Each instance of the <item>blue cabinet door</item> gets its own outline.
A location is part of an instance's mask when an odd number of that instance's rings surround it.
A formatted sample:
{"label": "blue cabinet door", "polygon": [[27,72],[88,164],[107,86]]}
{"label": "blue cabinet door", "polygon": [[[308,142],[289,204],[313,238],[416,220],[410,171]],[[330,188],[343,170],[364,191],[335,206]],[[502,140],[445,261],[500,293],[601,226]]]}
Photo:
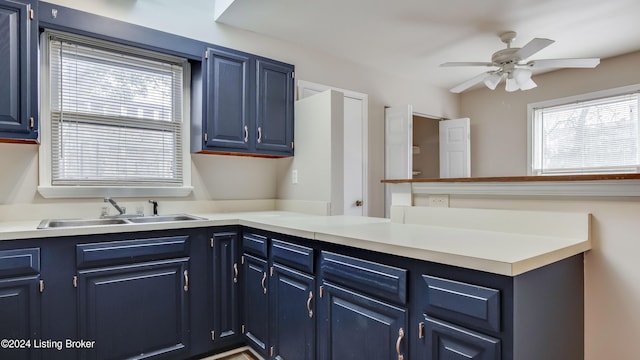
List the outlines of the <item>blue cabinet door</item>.
{"label": "blue cabinet door", "polygon": [[166,260],[78,271],[79,338],[95,341],[95,348],[82,352],[81,358],[90,359],[109,359],[169,357],[176,358],[186,358],[189,353],[189,305],[188,257]]}
{"label": "blue cabinet door", "polygon": [[251,116],[249,102],[250,96],[249,57],[243,53],[213,48],[207,49],[205,90],[203,95],[204,99],[204,113],[206,118],[203,141],[205,149],[236,151],[249,149],[250,142],[253,138],[253,127],[250,121]]}
{"label": "blue cabinet door", "polygon": [[[34,359],[39,358],[39,351],[33,347],[38,345],[33,342],[40,340],[40,294],[38,289],[40,275],[24,277],[0,279],[0,339],[16,340],[20,342],[12,342],[9,347],[4,346],[0,347],[0,359]],[[23,341],[31,341],[26,343]]]}
{"label": "blue cabinet door", "polygon": [[270,349],[274,349],[270,353],[272,359],[285,360],[315,360],[315,320],[316,316],[315,299],[315,277],[275,263],[270,281]]}
{"label": "blue cabinet door", "polygon": [[319,358],[323,360],[348,360],[377,359],[382,360],[407,358],[408,341],[407,326],[408,313],[407,309],[380,301],[372,297],[357,293],[323,280],[319,308],[319,319],[322,319],[319,328]]}
{"label": "blue cabinet door", "polygon": [[237,248],[238,236],[237,232],[215,232],[212,239],[213,279],[212,293],[213,305],[213,338],[214,342],[236,337],[239,333],[239,311],[238,280],[239,272],[237,258]]}
{"label": "blue cabinet door", "polygon": [[268,336],[269,303],[268,296],[268,265],[266,260],[244,253],[242,262],[243,304],[242,318],[243,320],[243,331],[248,344],[265,357],[267,356]]}
{"label": "blue cabinet door", "polygon": [[420,340],[422,348],[416,356],[417,359],[432,360],[450,360],[454,359],[477,360],[497,360],[501,359],[501,344],[500,340],[486,335],[427,316],[425,316],[424,322],[420,323],[420,327],[424,327],[424,338]]}
{"label": "blue cabinet door", "polygon": [[41,317],[40,268],[40,249],[36,247],[18,249],[0,250],[0,339],[4,341],[8,340],[12,342],[0,346],[0,359],[33,359],[40,358],[40,354],[34,341],[41,340]]}
{"label": "blue cabinet door", "polygon": [[257,132],[256,149],[261,152],[286,155],[293,155],[294,116],[293,111],[294,89],[293,66],[262,58],[256,59],[257,74],[256,85],[257,89],[256,98],[256,120]]}
{"label": "blue cabinet door", "polygon": [[36,130],[37,122],[35,118],[37,111],[37,24],[32,18],[33,12],[37,6],[37,0],[0,0],[0,63],[0,137],[4,138],[25,139],[34,139],[38,136]]}

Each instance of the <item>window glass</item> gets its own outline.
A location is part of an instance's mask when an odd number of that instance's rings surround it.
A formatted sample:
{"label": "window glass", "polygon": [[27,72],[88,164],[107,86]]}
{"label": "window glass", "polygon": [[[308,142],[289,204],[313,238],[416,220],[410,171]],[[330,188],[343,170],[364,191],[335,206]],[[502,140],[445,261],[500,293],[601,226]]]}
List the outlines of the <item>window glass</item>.
{"label": "window glass", "polygon": [[621,173],[637,172],[640,165],[640,136],[638,116],[639,100],[638,92],[549,106],[534,107],[532,115],[533,125],[532,169],[534,174],[542,175],[547,174]]}
{"label": "window glass", "polygon": [[66,34],[48,33],[49,108],[50,124],[51,185],[124,186],[183,186],[183,72],[184,60],[164,55]]}

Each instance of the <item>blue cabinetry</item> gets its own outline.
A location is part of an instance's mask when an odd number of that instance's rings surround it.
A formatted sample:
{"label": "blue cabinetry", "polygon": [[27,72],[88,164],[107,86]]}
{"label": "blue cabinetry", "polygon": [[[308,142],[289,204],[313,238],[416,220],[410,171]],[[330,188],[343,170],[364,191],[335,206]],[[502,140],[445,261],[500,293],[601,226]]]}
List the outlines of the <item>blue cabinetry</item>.
{"label": "blue cabinetry", "polygon": [[239,292],[238,244],[239,240],[237,231],[216,231],[210,240],[210,244],[212,249],[212,273],[213,281],[210,290],[213,309],[213,329],[212,338],[214,342],[223,343],[231,341],[236,341],[240,333],[239,310],[239,303],[240,299]]}
{"label": "blue cabinetry", "polygon": [[316,358],[316,300],[314,268],[314,249],[275,239],[271,239],[270,247],[271,251],[270,286],[270,358],[281,360],[312,360]]}
{"label": "blue cabinetry", "polygon": [[39,340],[41,336],[40,327],[40,248],[21,249],[0,251],[0,338],[15,341],[7,346],[0,347],[0,359],[33,359],[40,358],[38,350],[33,347],[33,340]]}
{"label": "blue cabinetry", "polygon": [[37,136],[37,65],[37,24],[34,18],[38,2],[34,0],[0,0],[0,64],[0,138],[11,139],[35,140]]}
{"label": "blue cabinetry", "polygon": [[256,151],[270,154],[293,155],[293,148],[294,110],[293,97],[294,91],[293,66],[264,58],[256,58],[256,65],[257,76],[256,85],[256,129],[257,133],[256,146]]}
{"label": "blue cabinetry", "polygon": [[96,341],[93,349],[0,349],[0,358],[23,359],[119,359],[135,357],[182,360],[215,353],[247,344],[267,359],[291,360],[296,359],[396,359],[557,360],[584,358],[583,257],[579,255],[512,277],[406,258],[238,226],[217,227],[7,241],[0,241],[0,338]]}
{"label": "blue cabinetry", "polygon": [[402,359],[408,356],[408,311],[406,300],[407,270],[396,267],[330,252],[322,252],[321,261],[321,298],[319,306],[319,314],[321,321],[319,331],[320,344],[319,358],[323,360],[354,359]]}
{"label": "blue cabinetry", "polygon": [[192,150],[196,152],[251,154],[272,157],[293,156],[293,134],[294,66],[230,49],[210,46],[206,51],[202,64],[202,91],[203,125],[193,124],[192,131],[198,135],[202,131],[202,138],[193,135]]}
{"label": "blue cabinetry", "polygon": [[[500,335],[501,325],[501,290],[429,275],[422,275],[417,284],[417,304],[420,310],[418,332],[419,359],[439,360],[460,357],[477,360],[501,360],[501,340],[486,333]],[[482,332],[472,329],[478,329]]]}
{"label": "blue cabinetry", "polygon": [[189,287],[188,236],[174,237],[138,239],[134,240],[77,245],[77,252],[87,256],[78,256],[77,261],[79,269],[77,274],[79,334],[80,339],[95,341],[95,347],[84,351],[82,358],[91,359],[118,359],[136,357],[170,356],[174,358],[189,356]]}
{"label": "blue cabinetry", "polygon": [[205,108],[204,147],[208,149],[223,149],[241,151],[250,151],[249,138],[254,138],[253,126],[249,123],[251,115],[249,106],[251,85],[249,68],[250,64],[249,55],[238,52],[213,48],[209,48],[204,62],[206,66],[206,73],[205,90],[203,94]]}
{"label": "blue cabinetry", "polygon": [[269,308],[268,285],[268,264],[266,259],[261,258],[245,253],[242,258],[243,272],[243,284],[242,329],[246,339],[261,355],[266,357],[268,342],[268,320]]}

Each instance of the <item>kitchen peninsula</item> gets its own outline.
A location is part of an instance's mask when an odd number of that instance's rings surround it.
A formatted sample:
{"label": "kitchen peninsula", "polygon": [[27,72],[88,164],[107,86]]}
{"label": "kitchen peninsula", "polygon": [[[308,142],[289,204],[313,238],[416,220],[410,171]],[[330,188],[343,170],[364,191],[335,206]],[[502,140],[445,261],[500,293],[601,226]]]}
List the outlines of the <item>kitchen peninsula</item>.
{"label": "kitchen peninsula", "polygon": [[[265,358],[293,359],[290,354],[306,354],[305,359],[333,359],[367,355],[371,351],[386,358],[413,358],[440,359],[455,353],[478,359],[580,359],[583,353],[583,252],[590,249],[589,214],[460,209],[435,209],[419,215],[442,219],[444,224],[410,224],[415,215],[403,207],[394,208],[395,220],[341,216],[319,216],[281,211],[226,213],[192,213],[204,219],[192,221],[36,229],[39,221],[7,221],[0,223],[0,284],[30,288],[6,299],[22,299],[31,306],[14,308],[16,325],[16,329],[29,329],[25,336],[96,341],[94,350],[82,350],[83,359],[114,353],[123,358],[139,353],[181,359],[248,345]],[[39,351],[44,357],[69,356],[71,350],[52,353]],[[133,340],[119,342],[124,328],[138,331],[125,334]],[[525,226],[530,221],[538,222],[539,227]],[[6,300],[2,306],[20,303]],[[123,316],[113,316],[115,307]],[[368,337],[378,338],[373,346]]]}

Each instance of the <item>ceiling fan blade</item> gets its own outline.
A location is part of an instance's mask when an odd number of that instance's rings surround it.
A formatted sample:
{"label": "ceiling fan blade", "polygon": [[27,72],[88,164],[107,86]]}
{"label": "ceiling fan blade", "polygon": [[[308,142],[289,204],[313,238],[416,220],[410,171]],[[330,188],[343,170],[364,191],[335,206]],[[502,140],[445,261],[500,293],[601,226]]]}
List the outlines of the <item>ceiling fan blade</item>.
{"label": "ceiling fan blade", "polygon": [[600,58],[580,58],[576,59],[552,59],[532,60],[526,63],[527,66],[533,68],[593,68],[597,66],[600,62]]}
{"label": "ceiling fan blade", "polygon": [[447,62],[439,65],[441,66],[439,67],[448,67],[469,66],[485,66],[489,67],[490,66],[494,66],[494,64],[489,62]]}
{"label": "ceiling fan blade", "polygon": [[476,76],[450,89],[450,92],[455,93],[459,93],[483,81],[486,77],[491,75],[491,72],[487,72]]}
{"label": "ceiling fan blade", "polygon": [[542,38],[535,38],[532,40],[523,47],[517,51],[515,55],[521,59],[526,59],[555,42],[556,41],[548,39]]}

